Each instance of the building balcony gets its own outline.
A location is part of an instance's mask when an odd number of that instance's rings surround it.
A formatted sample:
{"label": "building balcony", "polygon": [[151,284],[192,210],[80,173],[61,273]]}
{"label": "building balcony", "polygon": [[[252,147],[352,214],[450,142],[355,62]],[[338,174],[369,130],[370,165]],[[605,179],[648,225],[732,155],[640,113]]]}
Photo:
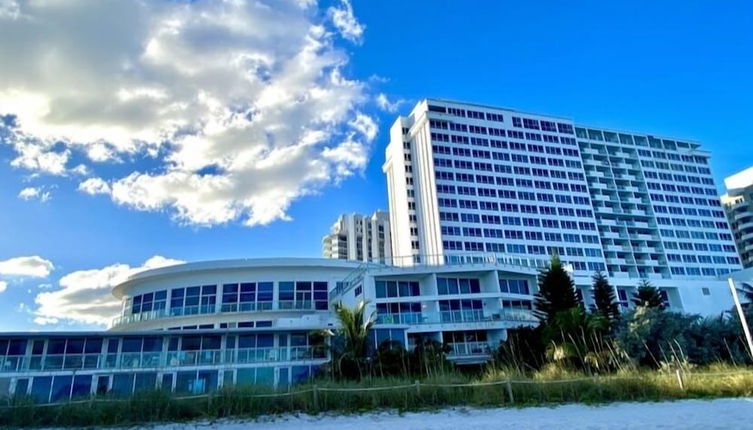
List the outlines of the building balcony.
{"label": "building balcony", "polygon": [[491,354],[493,348],[486,342],[458,342],[456,343],[447,343],[451,350],[448,354],[448,358],[460,357],[483,356],[487,356]]}
{"label": "building balcony", "polygon": [[0,373],[30,373],[39,372],[116,369],[151,369],[232,364],[239,364],[327,359],[326,352],[309,346],[281,347],[226,349],[191,351],[162,351],[148,352],[93,354],[52,354],[25,356],[0,356]]}
{"label": "building balcony", "polygon": [[135,323],[187,316],[195,316],[200,315],[268,311],[315,311],[315,302],[310,300],[288,301],[281,300],[273,302],[269,301],[248,303],[237,303],[223,304],[218,307],[214,304],[210,305],[188,306],[177,308],[156,310],[134,314],[122,315],[114,318],[111,327],[114,328]]}
{"label": "building balcony", "polygon": [[607,251],[620,252],[629,252],[630,248],[626,246],[620,245],[606,245],[606,247],[605,247]]}
{"label": "building balcony", "polygon": [[632,234],[631,233],[630,238],[636,240],[658,240],[658,238],[653,238],[655,237],[649,234]]}
{"label": "building balcony", "polygon": [[639,253],[657,253],[657,252],[656,248],[652,247],[642,246],[635,246],[637,247],[633,247],[633,251]]}
{"label": "building balcony", "polygon": [[627,264],[627,261],[623,258],[606,258],[606,260],[607,264],[616,265],[623,265]]}
{"label": "building balcony", "polygon": [[503,310],[496,313],[485,313],[481,310],[472,310],[457,310],[434,312],[413,313],[381,314],[377,315],[376,323],[382,325],[412,325],[435,324],[454,324],[488,322],[500,322],[511,321],[534,322],[537,320],[532,311],[519,309]]}

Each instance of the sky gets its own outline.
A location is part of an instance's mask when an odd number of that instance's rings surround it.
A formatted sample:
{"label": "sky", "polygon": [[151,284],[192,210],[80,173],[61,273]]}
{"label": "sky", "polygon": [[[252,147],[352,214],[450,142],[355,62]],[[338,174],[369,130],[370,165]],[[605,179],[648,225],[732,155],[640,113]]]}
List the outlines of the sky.
{"label": "sky", "polygon": [[381,168],[390,124],[422,98],[445,98],[572,118],[576,123],[698,141],[712,154],[711,165],[721,194],[723,178],[753,165],[753,78],[753,4],[747,1],[569,2],[334,0],[232,0],[222,1],[154,0],[0,0],[0,331],[103,329],[120,308],[109,289],[135,271],[187,261],[276,256],[319,257],[322,237],[341,213],[387,209],[386,187]]}

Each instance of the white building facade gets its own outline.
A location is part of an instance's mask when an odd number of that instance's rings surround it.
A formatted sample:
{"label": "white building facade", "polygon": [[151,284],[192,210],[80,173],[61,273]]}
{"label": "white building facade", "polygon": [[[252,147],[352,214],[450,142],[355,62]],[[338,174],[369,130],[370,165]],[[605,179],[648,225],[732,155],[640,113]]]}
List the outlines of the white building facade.
{"label": "white building facade", "polygon": [[511,328],[536,324],[532,312],[537,270],[527,261],[477,260],[439,266],[418,265],[406,267],[325,259],[285,258],[213,261],[182,264],[138,273],[112,290],[124,305],[107,332],[0,333],[0,396],[30,395],[38,403],[60,402],[99,394],[126,397],[135,393],[157,389],[189,395],[211,393],[225,386],[257,384],[282,388],[308,380],[331,358],[322,333],[337,328],[333,310],[336,303],[352,306],[364,299],[368,304],[368,313],[376,320],[370,344],[372,350],[385,340],[394,340],[409,348],[423,337],[450,345],[449,359],[461,364],[485,361]]}
{"label": "white building facade", "polygon": [[591,276],[598,269],[608,274],[622,306],[629,306],[629,298],[642,278],[660,288],[671,308],[711,316],[729,307],[724,283],[718,278],[741,268],[729,226],[716,196],[717,192],[708,166],[709,154],[701,150],[699,144],[680,140],[579,126],[571,120],[504,109],[438,100],[424,100],[406,117],[399,117],[391,128],[383,169],[387,177],[392,231],[392,246],[396,264],[438,263],[464,255],[501,255],[540,260],[542,266],[554,252],[570,267],[581,297],[589,303]]}
{"label": "white building facade", "polygon": [[753,166],[725,179],[725,185],[727,189],[727,193],[722,196],[721,200],[724,208],[734,236],[743,266],[747,268],[753,267]]}
{"label": "white building facade", "polygon": [[392,255],[389,220],[388,212],[378,210],[371,215],[353,214],[341,215],[331,228],[330,234],[323,237],[322,242],[322,253],[324,258],[369,262],[379,262],[390,261]]}

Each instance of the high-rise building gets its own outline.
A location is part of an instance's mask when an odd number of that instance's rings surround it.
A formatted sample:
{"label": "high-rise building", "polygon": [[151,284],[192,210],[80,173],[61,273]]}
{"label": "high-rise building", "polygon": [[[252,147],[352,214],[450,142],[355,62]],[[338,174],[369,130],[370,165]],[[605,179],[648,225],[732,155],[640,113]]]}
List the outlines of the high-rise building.
{"label": "high-rise building", "polygon": [[391,258],[389,216],[387,212],[378,210],[371,215],[351,214],[341,215],[332,227],[330,234],[322,238],[322,251],[325,258],[361,261],[368,262],[389,262]]}
{"label": "high-rise building", "polygon": [[639,280],[646,279],[661,289],[669,302],[681,304],[697,300],[682,296],[680,288],[695,286],[704,294],[717,277],[740,269],[740,262],[708,164],[709,154],[697,143],[685,140],[581,126],[568,119],[499,108],[431,99],[419,102],[408,116],[398,118],[392,127],[383,170],[387,176],[393,252],[399,264],[434,264],[471,255],[497,255],[544,262],[555,253],[570,266],[581,296],[588,300],[591,274],[595,271],[605,271],[617,289],[620,302],[625,307]]}
{"label": "high-rise building", "polygon": [[722,202],[735,239],[743,266],[747,268],[753,267],[753,166],[725,179],[725,185],[727,189],[727,193],[720,198]]}

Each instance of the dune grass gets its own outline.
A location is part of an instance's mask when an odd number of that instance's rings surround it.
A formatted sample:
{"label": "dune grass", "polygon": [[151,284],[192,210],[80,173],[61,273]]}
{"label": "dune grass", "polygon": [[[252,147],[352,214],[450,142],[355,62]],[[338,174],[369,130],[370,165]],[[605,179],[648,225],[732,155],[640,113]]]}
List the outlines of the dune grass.
{"label": "dune grass", "polygon": [[181,398],[162,392],[144,393],[125,400],[102,398],[51,406],[34,405],[27,399],[16,399],[0,411],[0,426],[15,427],[51,426],[72,427],[128,425],[162,422],[181,422],[199,419],[245,418],[288,413],[355,413],[387,409],[405,411],[434,409],[448,406],[513,407],[567,403],[598,404],[619,401],[655,401],[698,398],[753,396],[753,368],[716,365],[710,367],[682,371],[682,387],[676,373],[651,370],[635,370],[595,377],[551,367],[529,375],[523,375],[507,369],[493,368],[474,376],[452,373],[418,381],[401,378],[375,378],[354,382],[319,381],[294,387],[291,391],[282,392],[260,387],[237,387],[224,389],[211,395],[189,398]]}

